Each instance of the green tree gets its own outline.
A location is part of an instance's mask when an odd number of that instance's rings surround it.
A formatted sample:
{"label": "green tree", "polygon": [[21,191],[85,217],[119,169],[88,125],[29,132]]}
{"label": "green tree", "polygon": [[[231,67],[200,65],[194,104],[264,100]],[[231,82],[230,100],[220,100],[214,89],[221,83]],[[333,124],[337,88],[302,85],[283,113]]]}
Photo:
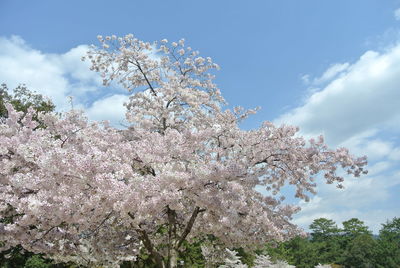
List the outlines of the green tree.
{"label": "green tree", "polygon": [[397,243],[399,246],[400,244],[400,218],[396,218],[396,217],[391,220],[392,221],[387,221],[387,223],[386,224],[382,224],[382,227],[379,233],[379,237],[386,240]]}
{"label": "green tree", "polygon": [[376,267],[376,257],[378,253],[378,247],[377,243],[370,234],[363,233],[358,235],[351,240],[348,244],[346,249],[344,253],[344,259],[343,263],[346,267],[357,268],[371,268]]}
{"label": "green tree", "polygon": [[318,259],[320,263],[336,263],[340,261],[340,257],[343,253],[343,249],[341,249],[340,245],[340,241],[341,237],[340,234],[340,230],[334,221],[330,219],[323,218],[319,218],[314,220],[310,226],[311,234],[311,241],[315,250],[318,254]]}
{"label": "green tree", "polygon": [[24,267],[26,260],[30,258],[33,254],[25,251],[19,246],[17,246],[1,253],[0,256],[0,268]]}
{"label": "green tree", "polygon": [[312,243],[308,238],[298,236],[288,241],[284,242],[272,242],[266,245],[264,249],[259,251],[254,252],[257,254],[270,256],[272,261],[283,260],[288,262],[289,264],[294,265],[298,268],[314,267],[316,265],[320,262],[320,259],[317,251],[315,248],[316,243]]}
{"label": "green tree", "polygon": [[311,233],[311,237],[312,241],[323,241],[339,234],[340,230],[337,226],[335,222],[333,220],[324,218],[318,218],[313,221],[309,227],[312,232]]}
{"label": "green tree", "polygon": [[294,265],[298,268],[307,268],[316,266],[320,261],[318,254],[315,248],[315,244],[311,243],[308,238],[300,237],[296,237],[284,243],[286,248],[289,252],[287,260],[290,264]]}
{"label": "green tree", "polygon": [[342,251],[337,262],[338,263],[343,265],[346,267],[375,267],[375,262],[374,260],[376,256],[378,248],[376,242],[373,238],[372,233],[364,223],[364,222],[356,218],[352,218],[342,223],[343,227],[339,241],[340,247]]}
{"label": "green tree", "polygon": [[385,224],[382,224],[382,227],[379,233],[379,237],[377,243],[378,243],[379,253],[377,256],[377,267],[384,267],[391,268],[400,267],[400,218],[394,218]]}
{"label": "green tree", "polygon": [[51,265],[49,261],[44,259],[38,255],[34,255],[28,259],[25,263],[24,268],[51,268]]}
{"label": "green tree", "polygon": [[5,83],[0,85],[0,117],[7,117],[7,110],[5,106],[6,102],[12,104],[15,109],[22,112],[26,113],[29,107],[32,107],[36,112],[34,119],[38,121],[37,115],[40,111],[45,113],[49,112],[54,111],[55,105],[48,99],[42,95],[30,90],[24,85],[22,84],[17,87],[10,93],[10,91]]}
{"label": "green tree", "polygon": [[290,252],[287,248],[283,242],[271,241],[270,243],[266,244],[264,248],[256,251],[256,254],[262,255],[266,255],[270,256],[273,261],[280,260],[288,260],[289,256],[290,256]]}
{"label": "green tree", "polygon": [[366,234],[371,235],[371,231],[367,229],[369,228],[364,224],[364,222],[356,218],[351,218],[350,220],[342,222],[343,226],[343,231],[345,236],[349,236],[354,237],[362,234]]}

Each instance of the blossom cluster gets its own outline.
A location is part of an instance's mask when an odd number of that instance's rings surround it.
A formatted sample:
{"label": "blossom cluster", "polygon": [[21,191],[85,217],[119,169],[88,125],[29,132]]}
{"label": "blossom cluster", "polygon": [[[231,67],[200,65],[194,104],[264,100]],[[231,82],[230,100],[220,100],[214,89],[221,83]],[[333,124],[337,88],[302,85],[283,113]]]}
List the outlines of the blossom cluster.
{"label": "blossom cluster", "polygon": [[[254,265],[249,267],[258,268],[296,268],[296,267],[287,263],[286,261],[278,260],[274,262],[271,259],[268,255],[256,255],[256,257],[254,261]],[[233,250],[226,249],[225,254],[224,253],[225,257],[223,261],[225,263],[217,267],[222,268],[248,268],[249,266],[245,264],[242,263],[239,256],[236,255],[239,253]],[[315,268],[331,268],[331,265],[324,265],[318,264],[320,265],[315,266]]]}

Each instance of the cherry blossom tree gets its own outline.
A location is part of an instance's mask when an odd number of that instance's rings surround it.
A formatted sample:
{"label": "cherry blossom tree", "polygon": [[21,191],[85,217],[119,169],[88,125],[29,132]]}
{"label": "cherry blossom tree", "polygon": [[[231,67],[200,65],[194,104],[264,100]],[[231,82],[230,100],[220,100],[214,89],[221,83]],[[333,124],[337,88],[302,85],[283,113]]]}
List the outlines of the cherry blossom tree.
{"label": "cherry blossom tree", "polygon": [[[0,228],[0,247],[5,249],[18,244],[28,250],[43,254],[57,261],[71,261],[88,266],[100,265],[113,267],[125,260],[133,260],[142,252],[146,252],[157,267],[176,267],[179,255],[184,251],[184,243],[195,237],[211,235],[228,247],[239,246],[257,246],[273,239],[283,240],[299,234],[301,230],[289,221],[299,207],[282,203],[284,197],[279,195],[281,187],[292,184],[296,191],[296,197],[307,200],[310,194],[315,194],[315,178],[320,174],[330,183],[336,183],[340,189],[343,178],[336,173],[338,166],[356,177],[365,172],[366,157],[353,158],[345,148],[329,149],[321,137],[307,141],[297,134],[299,128],[285,125],[278,126],[266,121],[259,128],[248,131],[240,128],[239,123],[256,111],[239,108],[225,109],[225,101],[213,80],[213,71],[219,67],[209,58],[204,58],[185,44],[184,40],[170,43],[165,39],[158,43],[147,43],[128,35],[120,38],[114,36],[100,37],[101,47],[92,47],[85,59],[92,63],[91,69],[100,73],[106,86],[114,79],[132,93],[126,107],[126,118],[130,125],[125,130],[118,130],[101,123],[89,123],[81,112],[72,111],[62,116],[51,114],[40,115],[47,128],[37,128],[37,123],[32,120],[33,110],[24,115],[15,111],[8,105],[8,118],[0,126],[0,213],[2,218]],[[256,190],[256,186],[266,188],[264,195]]]}
{"label": "cherry blossom tree", "polygon": [[247,265],[242,263],[239,256],[237,256],[237,252],[236,251],[232,251],[228,249],[226,249],[226,255],[225,262],[224,264],[219,266],[219,268],[248,268],[248,266]]}
{"label": "cherry blossom tree", "polygon": [[254,268],[262,268],[269,267],[273,264],[269,256],[265,255],[257,255],[255,260],[254,263]]}
{"label": "cherry blossom tree", "polygon": [[[249,267],[258,268],[297,268],[294,266],[289,264],[285,261],[281,260],[277,260],[276,262],[272,262],[269,256],[267,255],[256,255],[256,257],[254,261],[254,265]],[[224,264],[220,265],[219,268],[248,268],[249,266],[245,264],[242,263],[239,256],[237,256],[238,252],[229,250],[230,249],[226,249]],[[314,268],[329,268],[332,266],[328,265],[323,265],[319,264]]]}

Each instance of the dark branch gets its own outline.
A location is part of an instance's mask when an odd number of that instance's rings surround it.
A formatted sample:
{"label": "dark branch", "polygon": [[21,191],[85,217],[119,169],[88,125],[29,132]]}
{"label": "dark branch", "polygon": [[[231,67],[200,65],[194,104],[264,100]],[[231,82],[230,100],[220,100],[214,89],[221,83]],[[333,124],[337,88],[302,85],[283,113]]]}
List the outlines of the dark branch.
{"label": "dark branch", "polygon": [[163,267],[163,263],[162,256],[155,250],[153,245],[146,231],[145,230],[137,229],[137,231],[140,235],[140,239],[142,240],[143,244],[152,257],[154,261],[157,265],[159,267]]}
{"label": "dark branch", "polygon": [[140,63],[135,59],[135,63],[131,62],[133,61],[128,61],[131,63],[135,65],[142,74],[145,80],[154,96],[158,96],[157,95],[152,85],[147,77],[146,73],[145,73],[141,67]]}
{"label": "dark branch", "polygon": [[191,231],[198,214],[205,211],[205,209],[200,209],[200,207],[196,207],[191,216],[181,236],[181,237],[176,246],[176,249],[179,249],[183,242],[184,242],[188,235]]}
{"label": "dark branch", "polygon": [[63,140],[61,138],[62,142],[60,146],[62,149],[64,145],[67,141],[72,135],[77,133],[78,132],[84,128],[80,128],[76,130],[71,133]]}
{"label": "dark branch", "polygon": [[52,227],[45,232],[44,233],[40,238],[36,239],[31,242],[33,244],[44,238],[44,237],[54,229],[60,227],[63,223],[64,225],[64,222],[56,226],[54,226]]}
{"label": "dark branch", "polygon": [[111,216],[113,212],[112,210],[108,215],[107,213],[107,215],[97,227],[92,231],[91,235],[95,234],[100,228]]}
{"label": "dark branch", "polygon": [[174,97],[170,100],[167,102],[166,107],[167,109],[171,103],[176,99],[176,96]]}

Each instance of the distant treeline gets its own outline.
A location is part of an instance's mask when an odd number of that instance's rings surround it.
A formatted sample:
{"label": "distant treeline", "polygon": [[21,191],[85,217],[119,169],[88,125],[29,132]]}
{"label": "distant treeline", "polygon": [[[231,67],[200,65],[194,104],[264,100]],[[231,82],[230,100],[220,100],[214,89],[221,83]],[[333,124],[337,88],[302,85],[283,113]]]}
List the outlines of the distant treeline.
{"label": "distant treeline", "polygon": [[319,263],[326,264],[333,264],[340,265],[344,267],[380,267],[391,268],[400,267],[400,218],[395,218],[382,225],[378,235],[374,235],[362,221],[356,218],[351,219],[342,223],[343,229],[338,228],[334,221],[326,218],[320,218],[314,220],[310,227],[311,232],[308,238],[297,237],[287,242],[279,243],[274,247],[272,244],[265,247],[264,252],[277,259],[283,259],[299,268],[313,267]]}

